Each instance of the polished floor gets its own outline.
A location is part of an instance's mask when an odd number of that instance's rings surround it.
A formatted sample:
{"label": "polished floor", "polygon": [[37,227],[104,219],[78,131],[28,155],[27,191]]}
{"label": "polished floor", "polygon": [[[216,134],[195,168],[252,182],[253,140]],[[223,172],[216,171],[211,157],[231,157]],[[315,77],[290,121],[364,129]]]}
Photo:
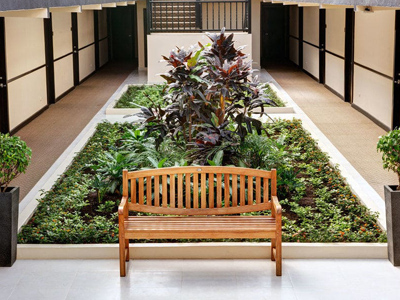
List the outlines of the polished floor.
{"label": "polished floor", "polygon": [[12,182],[11,185],[20,187],[20,201],[24,198],[53,164],[74,140],[112,95],[132,72],[134,68],[133,64],[115,63],[110,63],[96,73],[55,104],[50,106],[47,110],[15,134],[23,139],[32,150],[32,161],[25,174],[21,175]]}
{"label": "polished floor", "polygon": [[266,68],[268,72],[290,96],[305,113],[360,174],[377,192],[384,200],[384,185],[398,185],[398,177],[393,173],[383,169],[381,155],[377,152],[376,147],[379,137],[386,134],[387,132],[361,113],[352,108],[350,104],[345,102],[292,64],[281,64],[277,65],[272,65]]}
{"label": "polished floor", "polygon": [[0,299],[8,300],[21,299],[37,300],[52,299],[56,300],[73,299],[97,300],[128,299],[155,300],[159,299],[184,300],[196,299],[235,300],[281,299],[286,300],[359,300],[400,300],[400,267],[394,267],[386,260],[293,260],[285,259],[283,265],[283,277],[276,277],[274,273],[274,263],[267,260],[131,260],[127,277],[119,278],[118,260],[67,260],[49,261],[20,260],[11,268],[0,268]]}

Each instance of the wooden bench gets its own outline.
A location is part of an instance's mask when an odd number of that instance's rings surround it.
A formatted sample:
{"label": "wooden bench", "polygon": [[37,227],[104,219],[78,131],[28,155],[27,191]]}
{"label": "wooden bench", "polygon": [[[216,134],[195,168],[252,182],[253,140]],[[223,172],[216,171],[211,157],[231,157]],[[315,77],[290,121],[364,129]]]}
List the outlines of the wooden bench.
{"label": "wooden bench", "polygon": [[[281,208],[277,196],[276,170],[269,171],[232,167],[222,167],[203,166],[199,167],[174,167],[130,172],[123,170],[123,194],[119,209],[119,237],[120,271],[121,278],[126,276],[126,261],[129,261],[129,239],[176,239],[267,238],[271,238],[271,260],[276,261],[276,275],[281,277],[282,271],[281,228]],[[238,214],[260,211],[271,210],[271,216],[242,216]],[[157,214],[170,216],[129,216],[129,211]]]}

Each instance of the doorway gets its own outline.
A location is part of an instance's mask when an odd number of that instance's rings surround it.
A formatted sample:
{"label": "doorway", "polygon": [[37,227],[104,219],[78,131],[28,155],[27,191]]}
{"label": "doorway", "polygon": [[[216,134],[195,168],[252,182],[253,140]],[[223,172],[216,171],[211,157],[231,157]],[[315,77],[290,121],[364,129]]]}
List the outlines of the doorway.
{"label": "doorway", "polygon": [[111,59],[115,61],[133,62],[137,64],[137,53],[136,49],[137,45],[137,28],[136,5],[131,6],[113,8],[110,12],[111,41]]}
{"label": "doorway", "polygon": [[286,60],[288,56],[287,38],[288,36],[288,11],[287,6],[280,4],[263,3],[261,7],[261,66],[264,67],[271,62],[281,62]]}

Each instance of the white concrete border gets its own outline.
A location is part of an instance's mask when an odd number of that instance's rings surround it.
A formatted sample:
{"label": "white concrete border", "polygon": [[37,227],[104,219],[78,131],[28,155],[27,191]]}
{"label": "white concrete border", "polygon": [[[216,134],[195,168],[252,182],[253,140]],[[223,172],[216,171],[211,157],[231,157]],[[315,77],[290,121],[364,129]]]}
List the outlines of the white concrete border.
{"label": "white concrete border", "polygon": [[[238,243],[225,243],[221,242],[217,243],[142,243],[130,245],[130,257],[137,259],[261,259],[270,258],[270,243],[252,243],[248,242]],[[387,259],[387,244],[371,243],[283,243],[283,258],[292,259],[322,259],[326,258],[349,259]],[[89,244],[87,245],[18,245],[18,259],[118,259],[118,244]]]}

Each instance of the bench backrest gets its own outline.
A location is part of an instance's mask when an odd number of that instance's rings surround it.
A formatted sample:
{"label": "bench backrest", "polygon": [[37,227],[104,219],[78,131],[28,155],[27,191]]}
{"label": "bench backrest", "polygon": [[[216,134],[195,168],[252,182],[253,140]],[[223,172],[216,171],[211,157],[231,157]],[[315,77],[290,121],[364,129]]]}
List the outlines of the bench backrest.
{"label": "bench backrest", "polygon": [[276,179],[276,170],[269,171],[235,167],[191,166],[189,167],[178,167],[154,169],[129,172],[124,169],[123,174],[123,196],[131,197],[128,204],[129,210],[141,212],[174,215],[219,215],[244,213],[271,209],[271,196],[277,196]]}

